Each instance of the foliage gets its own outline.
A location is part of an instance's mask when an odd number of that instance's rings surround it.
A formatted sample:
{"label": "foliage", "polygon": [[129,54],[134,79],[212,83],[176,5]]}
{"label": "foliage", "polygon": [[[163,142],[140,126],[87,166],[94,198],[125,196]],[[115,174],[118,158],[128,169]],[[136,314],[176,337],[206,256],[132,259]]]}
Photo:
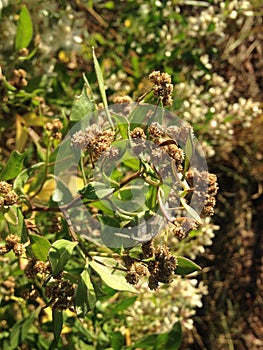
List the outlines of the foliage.
{"label": "foliage", "polygon": [[[0,1],[1,28],[0,55],[1,64],[0,81],[1,108],[0,112],[1,150],[0,179],[9,192],[0,195],[1,211],[0,231],[1,235],[1,344],[7,348],[30,347],[48,348],[53,340],[52,347],[75,348],[107,348],[120,349],[129,344],[142,348],[169,348],[172,337],[181,341],[180,328],[192,330],[196,347],[231,348],[232,335],[241,324],[238,304],[231,308],[234,298],[223,292],[229,314],[224,318],[214,305],[213,296],[220,294],[214,281],[220,279],[220,268],[233,259],[235,267],[242,251],[233,254],[228,239],[240,224],[243,238],[247,236],[243,225],[247,216],[236,202],[229,207],[229,193],[240,193],[242,208],[249,207],[244,195],[248,178],[252,178],[251,193],[255,192],[254,182],[260,181],[260,134],[250,132],[260,124],[261,104],[254,99],[259,98],[262,64],[259,34],[261,30],[261,2],[240,0],[222,1],[156,1],[100,2],[22,1]],[[73,205],[82,202],[83,208],[107,227],[125,226],[129,222],[136,226],[136,220],[126,213],[115,213],[112,206],[121,202],[121,209],[126,209],[132,194],[129,189],[118,187],[127,172],[140,172],[148,182],[146,208],[140,208],[138,220],[147,214],[147,220],[158,210],[168,218],[165,205],[160,210],[167,188],[159,186],[156,171],[145,159],[137,160],[137,154],[128,162],[124,159],[119,169],[113,173],[105,171],[103,181],[93,181],[89,172],[93,162],[87,149],[77,150],[74,155],[80,164],[73,176],[57,183],[56,170],[67,171],[68,163],[62,169],[55,166],[62,140],[76,123],[75,132],[83,130],[81,124],[87,117],[97,114],[109,123],[103,126],[104,131],[112,127],[117,133],[116,149],[122,153],[129,140],[129,131],[141,125],[132,125],[128,114],[111,113],[110,103],[124,101],[127,93],[135,100],[153,103],[158,89],[150,79],[144,78],[151,72],[160,70],[171,74],[174,85],[174,101],[168,109],[193,125],[198,139],[221,183],[220,207],[215,220],[220,224],[229,254],[221,259],[222,251],[220,247],[216,254],[205,255],[205,246],[212,244],[217,227],[208,218],[202,219],[203,226],[190,231],[182,241],[179,227],[170,222],[164,235],[153,236],[154,257],[142,260],[144,267],[151,270],[151,261],[159,256],[158,246],[170,245],[168,256],[171,262],[174,251],[177,265],[175,271],[182,271],[186,262],[181,256],[194,260],[199,255],[218,260],[215,274],[208,273],[215,286],[211,295],[206,297],[206,322],[200,317],[198,326],[205,334],[203,344],[193,327],[194,308],[202,306],[201,296],[208,294],[202,282],[173,273],[174,282],[168,285],[162,284],[157,292],[149,291],[145,276],[135,288],[125,280],[128,269],[130,282],[138,277],[134,271],[136,259],[142,259],[142,241],[127,252],[133,263],[130,267],[126,248],[101,247],[91,240],[91,231],[78,233],[75,222],[82,220],[81,211]],[[182,189],[181,206],[198,223],[200,219],[188,204],[189,193]],[[182,173],[186,174],[188,160],[192,157],[192,140],[190,136],[187,143],[178,146],[186,152]],[[233,241],[233,247],[243,245],[243,240]],[[134,295],[127,294],[126,290],[140,291]],[[207,265],[207,260],[200,259],[200,265]],[[157,95],[157,104],[165,101]],[[189,330],[185,342],[191,342]],[[233,280],[229,273],[224,274],[228,280]],[[223,220],[226,211],[232,215]],[[108,184],[114,193],[107,193]],[[121,292],[111,288],[118,285]],[[195,262],[189,266],[198,269]],[[66,205],[60,203],[62,195]],[[214,324],[211,329],[206,328],[208,324]],[[106,200],[108,195],[112,195],[111,201]],[[133,186],[139,185],[131,178]],[[236,289],[240,285],[237,276]],[[174,229],[178,235],[171,234]]]}

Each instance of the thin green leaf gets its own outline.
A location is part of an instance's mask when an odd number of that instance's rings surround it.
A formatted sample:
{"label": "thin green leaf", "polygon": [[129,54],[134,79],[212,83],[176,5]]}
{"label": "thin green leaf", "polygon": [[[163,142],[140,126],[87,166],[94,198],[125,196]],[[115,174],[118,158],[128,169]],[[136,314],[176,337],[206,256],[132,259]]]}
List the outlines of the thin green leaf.
{"label": "thin green leaf", "polygon": [[47,259],[49,250],[51,245],[49,241],[44,237],[36,234],[30,234],[29,236],[31,243],[31,248],[32,252],[37,260],[46,261]]}
{"label": "thin green leaf", "polygon": [[21,171],[23,167],[23,163],[26,156],[27,156],[27,152],[26,151],[23,153],[22,154],[14,150],[12,152],[6,165],[3,169],[0,174],[0,179],[3,180],[8,181],[6,180],[14,179]]}
{"label": "thin green leaf", "polygon": [[96,296],[94,288],[92,283],[90,277],[87,267],[85,267],[85,268],[81,274],[75,297],[75,304],[78,317],[83,318],[86,316],[87,312],[95,307],[96,300]]}
{"label": "thin green leaf", "polygon": [[77,242],[72,242],[67,240],[61,239],[53,243],[49,250],[49,258],[54,276],[61,272],[69,260],[73,252],[74,247],[79,243]]}
{"label": "thin green leaf", "polygon": [[101,95],[102,101],[104,105],[106,114],[109,122],[112,127],[114,126],[108,109],[107,97],[106,96],[104,80],[102,72],[98,61],[96,57],[94,47],[92,49],[93,59],[95,70],[96,75]]}
{"label": "thin green leaf", "polygon": [[[117,263],[115,259],[109,258],[103,258],[96,255],[90,263],[90,267],[100,276],[104,283],[105,283],[110,287],[116,290],[127,291],[135,293],[139,292],[127,282],[125,278],[126,272],[124,267]],[[121,268],[122,270],[118,270]]]}
{"label": "thin green leaf", "polygon": [[189,259],[181,256],[177,256],[177,262],[178,264],[175,270],[174,271],[175,274],[180,275],[187,275],[196,271],[200,271],[201,269],[201,267]]}
{"label": "thin green leaf", "polygon": [[58,343],[62,329],[63,325],[63,313],[62,311],[52,310],[52,319],[53,329],[54,337],[54,341],[53,345]]}
{"label": "thin green leaf", "polygon": [[186,142],[185,147],[185,155],[184,170],[184,174],[186,173],[189,168],[191,161],[194,155],[194,145],[193,136],[191,132],[189,132]]}
{"label": "thin green leaf", "polygon": [[203,223],[203,222],[199,215],[198,214],[192,207],[188,205],[183,197],[181,197],[180,200],[181,203],[184,208],[191,217],[200,225],[204,224]]}
{"label": "thin green leaf", "polygon": [[16,51],[18,51],[28,46],[32,39],[33,33],[33,27],[31,19],[30,14],[26,6],[27,5],[23,5],[19,15],[19,18],[17,27],[17,31],[15,41],[15,47]]}

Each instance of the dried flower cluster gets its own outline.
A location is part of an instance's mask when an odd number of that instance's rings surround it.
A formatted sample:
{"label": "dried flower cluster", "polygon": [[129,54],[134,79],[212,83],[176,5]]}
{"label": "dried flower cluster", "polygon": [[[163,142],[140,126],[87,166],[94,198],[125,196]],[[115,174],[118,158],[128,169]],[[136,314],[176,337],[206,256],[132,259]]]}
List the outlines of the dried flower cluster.
{"label": "dried flower cluster", "polygon": [[[68,280],[64,278],[63,273],[58,274],[60,275],[55,276],[49,281],[47,285],[43,285],[45,292],[45,296],[50,299],[48,305],[55,309],[60,310],[64,310],[73,306],[73,301],[75,293],[75,286]],[[51,271],[49,262],[40,261],[32,257],[28,262],[28,263],[25,269],[25,275],[30,279],[37,279],[38,275],[42,275],[42,279],[43,281],[43,275],[49,276]],[[29,299],[34,299],[38,296],[38,292],[35,286],[32,285],[31,289],[24,290],[24,296]]]}
{"label": "dried flower cluster", "polygon": [[190,169],[185,176],[187,180],[195,190],[194,193],[195,195],[193,199],[194,204],[198,204],[197,202],[201,201],[203,204],[202,216],[204,217],[214,215],[214,208],[216,200],[215,197],[218,191],[217,177],[213,174],[209,173],[206,171],[199,172],[197,169]]}
{"label": "dried flower cluster", "polygon": [[72,307],[74,304],[75,287],[74,286],[69,280],[65,279],[63,279],[63,274],[61,274],[55,278],[47,285],[45,289],[45,293],[46,297],[51,299],[50,301],[50,305],[52,309],[59,310],[65,310]]}
{"label": "dried flower cluster", "polygon": [[173,85],[171,83],[171,77],[169,74],[165,73],[160,73],[160,71],[153,71],[149,76],[149,80],[155,84],[153,88],[154,94],[156,96],[160,99],[161,99],[163,106],[168,106],[172,105],[173,101],[172,96],[173,89]]}
{"label": "dried flower cluster", "polygon": [[48,132],[50,133],[51,137],[58,140],[61,139],[62,135],[61,131],[63,127],[63,126],[62,122],[58,119],[54,119],[53,121],[47,123],[45,127]]}
{"label": "dried flower cluster", "polygon": [[[150,137],[153,141],[158,147],[155,148],[152,153],[153,158],[158,164],[161,160],[162,165],[164,165],[168,159],[168,166],[173,158],[174,162],[178,172],[183,170],[182,163],[184,159],[184,152],[179,146],[176,138],[170,138],[171,133],[168,128],[164,129],[159,123],[155,122],[149,126],[148,131]],[[178,128],[179,131],[182,128]]]}
{"label": "dried flower cluster", "polygon": [[25,274],[28,278],[32,279],[36,278],[38,274],[44,274],[49,272],[50,271],[50,267],[49,262],[46,262],[40,261],[34,258],[31,258],[28,262],[28,263],[25,269]]}
{"label": "dried flower cluster", "polygon": [[24,87],[28,85],[27,76],[27,72],[23,69],[15,69],[13,72],[13,77],[10,83],[12,85],[18,89],[22,89]]}
{"label": "dried flower cluster", "polygon": [[128,103],[132,103],[133,101],[131,97],[127,95],[121,96],[118,95],[114,97],[113,102],[117,104]]}
{"label": "dried flower cluster", "polygon": [[6,243],[4,246],[0,246],[0,255],[3,255],[13,250],[16,256],[21,256],[25,254],[25,248],[24,244],[20,243],[20,238],[18,235],[14,234],[10,234],[5,238]]}
{"label": "dried flower cluster", "polygon": [[93,124],[84,131],[81,130],[76,132],[72,137],[71,141],[72,145],[81,149],[87,151],[92,154],[93,159],[95,160],[101,156],[104,152],[108,150],[110,146],[114,139],[114,132],[111,130],[103,130],[95,124]]}
{"label": "dried flower cluster", "polygon": [[142,245],[143,257],[142,261],[139,262],[133,259],[129,256],[124,256],[123,259],[127,269],[126,279],[129,283],[133,284],[137,284],[142,276],[148,276],[148,285],[151,290],[157,289],[160,283],[170,283],[174,276],[174,271],[177,265],[177,260],[175,256],[171,254],[167,246],[160,246],[156,248],[153,246],[152,241],[148,241]]}
{"label": "dried flower cluster", "polygon": [[4,206],[10,206],[15,204],[18,200],[18,196],[16,192],[12,190],[12,185],[4,181],[0,181],[0,208]]}

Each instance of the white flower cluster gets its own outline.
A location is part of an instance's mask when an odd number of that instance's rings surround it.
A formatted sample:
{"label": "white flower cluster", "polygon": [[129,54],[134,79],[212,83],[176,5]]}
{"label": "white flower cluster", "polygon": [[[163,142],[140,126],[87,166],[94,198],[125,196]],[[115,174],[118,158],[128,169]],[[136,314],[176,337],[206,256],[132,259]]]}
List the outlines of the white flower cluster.
{"label": "white flower cluster", "polygon": [[203,221],[203,225],[197,230],[190,232],[188,237],[180,241],[180,245],[177,237],[169,237],[169,245],[171,246],[171,250],[176,252],[177,255],[184,256],[193,260],[198,256],[205,253],[205,247],[211,246],[213,242],[213,239],[215,235],[215,231],[219,230],[221,228],[218,226],[213,224],[210,217],[206,217]]}
{"label": "white flower cluster", "polygon": [[138,287],[140,293],[138,298],[133,305],[126,310],[127,316],[127,327],[131,330],[133,337],[139,334],[160,333],[170,331],[174,323],[181,320],[183,328],[188,329],[193,329],[193,319],[192,319],[196,312],[196,307],[202,307],[202,297],[208,293],[207,288],[202,281],[198,283],[197,279],[191,278],[183,278],[177,275],[175,279],[171,284],[162,286],[157,292],[150,291],[145,282]]}
{"label": "white flower cluster", "polygon": [[252,8],[251,2],[246,0],[233,0],[227,1],[221,0],[217,0],[213,6],[211,5],[203,9],[197,14],[188,17],[188,36],[195,37],[206,36],[210,34],[216,35],[219,38],[223,38],[225,34],[224,31],[227,25],[226,22],[229,19],[235,20],[241,24],[244,17],[250,17],[254,15],[254,12]]}
{"label": "white flower cluster", "polygon": [[[240,97],[235,103],[230,103],[234,89],[234,77],[228,83],[225,79],[216,73],[209,75],[202,72],[193,72],[193,81],[184,81],[175,86],[176,97],[180,102],[180,106],[176,112],[186,121],[190,123],[195,129],[195,125],[203,125],[202,129],[198,131],[199,142],[202,142],[203,140],[210,141],[211,145],[221,145],[233,139],[235,126],[240,126],[244,128],[251,126],[252,119],[261,114],[260,103],[252,100]],[[213,155],[213,151],[205,141],[203,145],[209,156]],[[198,78],[198,75],[203,75],[201,85],[195,84],[195,78]],[[209,64],[204,57],[205,64]],[[228,147],[231,147],[230,142]]]}

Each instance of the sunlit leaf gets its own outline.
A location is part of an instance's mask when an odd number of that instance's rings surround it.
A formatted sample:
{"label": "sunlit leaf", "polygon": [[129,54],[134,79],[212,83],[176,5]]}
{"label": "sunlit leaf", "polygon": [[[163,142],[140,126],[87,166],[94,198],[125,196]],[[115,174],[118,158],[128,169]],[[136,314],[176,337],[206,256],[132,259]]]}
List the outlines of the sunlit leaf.
{"label": "sunlit leaf", "polygon": [[13,225],[16,226],[18,225],[18,217],[16,211],[14,207],[9,207],[7,212],[4,213],[4,217],[5,219],[8,223]]}
{"label": "sunlit leaf", "polygon": [[116,114],[111,114],[112,119],[115,121],[118,128],[121,136],[125,139],[128,139],[129,137],[129,123],[125,116],[120,115]]}
{"label": "sunlit leaf", "polygon": [[6,165],[3,169],[0,174],[0,179],[6,181],[15,178],[21,171],[23,167],[23,163],[26,156],[27,156],[27,152],[22,153],[22,154],[14,150],[12,152]]}
{"label": "sunlit leaf", "polygon": [[31,248],[32,252],[37,260],[40,260],[45,262],[47,259],[49,250],[51,245],[49,241],[44,237],[36,234],[30,234],[29,236],[31,243]]}
{"label": "sunlit leaf", "polygon": [[177,256],[177,262],[178,264],[175,270],[174,271],[175,274],[180,275],[186,275],[192,273],[196,271],[200,271],[201,269],[201,267],[189,259],[181,256]]}
{"label": "sunlit leaf", "polygon": [[69,260],[70,259],[73,252],[74,247],[79,243],[77,242],[72,242],[67,240],[61,239],[53,243],[49,250],[49,258],[51,265],[53,274],[56,275],[62,271]]}
{"label": "sunlit leaf", "polygon": [[90,115],[91,116],[95,109],[95,105],[94,102],[88,94],[87,91],[88,87],[86,82],[83,87],[82,91],[80,95],[75,97],[71,111],[70,116],[70,120],[76,122],[76,121],[80,121],[81,119],[86,118]]}
{"label": "sunlit leaf", "polygon": [[34,175],[35,172],[45,165],[45,163],[44,162],[40,162],[35,164],[30,167],[27,168],[20,172],[14,181],[13,188],[17,191],[24,193],[24,191],[23,189],[26,183],[30,177]]}
{"label": "sunlit leaf", "polygon": [[116,260],[111,258],[103,258],[96,255],[90,263],[90,267],[98,274],[99,274],[104,283],[105,283],[110,287],[116,290],[127,291],[138,293],[138,291],[127,282],[125,278],[126,272],[124,267],[116,262]]}
{"label": "sunlit leaf", "polygon": [[27,230],[25,224],[25,220],[22,212],[20,208],[16,206],[13,206],[9,208],[9,212],[11,208],[12,209],[12,213],[13,219],[8,221],[8,229],[10,234],[14,234],[18,235],[23,243],[27,241]]}
{"label": "sunlit leaf", "polygon": [[23,5],[19,15],[19,18],[17,27],[17,31],[15,41],[15,47],[16,51],[18,51],[28,46],[32,39],[33,33],[33,27],[29,11],[25,5]]}
{"label": "sunlit leaf", "polygon": [[109,188],[103,183],[98,182],[94,181],[95,182],[90,183],[85,187],[78,192],[85,198],[91,200],[102,199],[109,195],[113,193],[114,189],[113,188]]}
{"label": "sunlit leaf", "polygon": [[198,214],[192,207],[188,205],[183,197],[181,197],[180,200],[181,203],[184,208],[187,212],[198,224],[202,225],[203,223],[203,222],[199,215]]}

